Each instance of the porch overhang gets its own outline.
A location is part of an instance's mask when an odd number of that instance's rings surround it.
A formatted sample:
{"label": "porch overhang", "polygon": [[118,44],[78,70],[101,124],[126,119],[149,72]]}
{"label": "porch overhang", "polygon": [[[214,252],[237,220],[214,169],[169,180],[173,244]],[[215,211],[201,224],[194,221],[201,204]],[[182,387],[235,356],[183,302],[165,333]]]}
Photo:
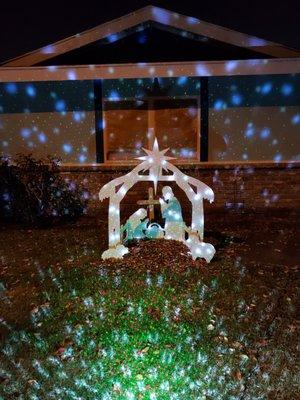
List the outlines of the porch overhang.
{"label": "porch overhang", "polygon": [[151,63],[98,65],[62,66],[13,67],[0,67],[0,82],[7,82],[51,81],[79,80],[106,79],[133,78],[170,77],[188,76],[186,77],[203,76],[222,76],[245,75],[284,74],[293,74],[300,73],[300,58],[277,58],[275,59],[235,60],[221,61],[204,61]]}

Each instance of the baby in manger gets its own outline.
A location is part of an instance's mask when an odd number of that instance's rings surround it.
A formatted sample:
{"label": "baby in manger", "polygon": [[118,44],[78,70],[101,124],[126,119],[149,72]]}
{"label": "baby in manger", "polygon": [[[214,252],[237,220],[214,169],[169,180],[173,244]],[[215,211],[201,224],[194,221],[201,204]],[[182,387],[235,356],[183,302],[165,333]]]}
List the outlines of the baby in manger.
{"label": "baby in manger", "polygon": [[[144,207],[139,209],[132,214],[121,228],[121,232],[122,234],[126,233],[125,241],[136,239],[165,237],[167,239],[171,239],[181,241],[185,241],[185,224],[182,217],[182,211],[180,203],[174,195],[174,194],[170,186],[165,186],[162,190],[163,198],[158,199],[161,209],[161,213],[162,217],[165,221],[164,228],[162,229],[159,224],[155,223],[149,224],[149,218],[147,218],[147,211]],[[154,200],[152,204],[156,204]]]}

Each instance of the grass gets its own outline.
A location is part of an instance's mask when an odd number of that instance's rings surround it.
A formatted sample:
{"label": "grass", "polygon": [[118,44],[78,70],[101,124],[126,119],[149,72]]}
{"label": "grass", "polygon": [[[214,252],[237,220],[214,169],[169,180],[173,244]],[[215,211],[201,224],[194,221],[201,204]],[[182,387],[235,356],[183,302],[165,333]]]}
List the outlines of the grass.
{"label": "grass", "polygon": [[[297,331],[296,322],[297,275],[294,263],[285,266],[269,263],[254,262],[246,257],[248,236],[245,229],[235,229],[235,236],[223,227],[210,240],[216,240],[217,258],[210,264],[192,260],[187,254],[183,245],[169,241],[157,242],[143,242],[132,248],[131,254],[119,262],[105,262],[100,259],[101,247],[97,243],[97,230],[74,226],[42,232],[12,229],[10,235],[14,242],[24,239],[22,247],[31,246],[28,254],[13,252],[6,246],[2,256],[4,268],[10,263],[11,271],[5,270],[2,295],[5,306],[2,322],[3,339],[0,376],[1,380],[0,393],[3,399],[99,399],[103,400],[124,399],[143,399],[147,400],[184,399],[241,399],[296,399],[298,390],[296,360]],[[286,245],[288,238],[287,222],[282,221],[283,230],[282,245]],[[26,292],[23,297],[24,315],[20,315],[21,306],[16,298],[21,292]],[[23,272],[19,268],[21,260],[27,260]]]}

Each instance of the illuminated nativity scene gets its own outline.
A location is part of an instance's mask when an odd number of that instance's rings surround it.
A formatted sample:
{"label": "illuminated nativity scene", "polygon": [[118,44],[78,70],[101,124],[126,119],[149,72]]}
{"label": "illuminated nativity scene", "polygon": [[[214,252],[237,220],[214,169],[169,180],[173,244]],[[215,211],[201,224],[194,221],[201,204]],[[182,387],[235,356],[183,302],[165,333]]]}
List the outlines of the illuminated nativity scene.
{"label": "illuminated nativity scene", "polygon": [[[159,238],[170,239],[184,242],[191,252],[193,259],[200,257],[205,258],[208,263],[215,253],[214,247],[210,244],[203,242],[203,229],[204,225],[203,206],[203,199],[208,199],[211,203],[214,199],[214,194],[211,188],[200,181],[183,173],[176,167],[170,163],[171,158],[165,155],[168,149],[160,151],[156,137],[152,150],[144,150],[148,155],[137,158],[142,162],[126,175],[115,179],[103,186],[99,194],[100,201],[109,197],[109,219],[108,223],[109,237],[109,249],[102,254],[102,259],[113,258],[122,258],[124,254],[128,253],[128,248],[124,246],[123,241],[147,238],[152,239]],[[153,182],[155,195],[157,191],[157,185],[159,181],[174,182],[184,191],[192,206],[192,220],[191,227],[187,227],[183,220],[181,206],[170,186],[164,186],[162,190],[162,198],[159,198],[158,204],[160,204],[162,217],[165,222],[163,229],[158,223],[149,223],[149,219],[145,219],[148,211],[144,208],[140,208],[129,217],[124,226],[120,226],[120,203],[130,188],[139,181]],[[148,202],[148,206],[152,207],[157,201]],[[122,241],[122,235],[126,231],[126,238]],[[146,170],[149,174],[143,174]]]}

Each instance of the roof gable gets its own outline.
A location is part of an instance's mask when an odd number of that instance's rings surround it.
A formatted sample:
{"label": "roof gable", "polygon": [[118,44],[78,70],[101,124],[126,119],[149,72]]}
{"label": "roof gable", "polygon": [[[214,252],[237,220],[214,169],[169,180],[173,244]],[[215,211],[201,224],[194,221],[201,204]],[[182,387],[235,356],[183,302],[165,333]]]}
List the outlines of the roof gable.
{"label": "roof gable", "polygon": [[100,25],[94,28],[44,47],[13,59],[3,64],[3,66],[11,67],[24,66],[31,66],[39,64],[47,65],[47,60],[54,59],[59,56],[99,41],[103,40],[113,44],[117,40],[121,40],[123,37],[128,35],[128,31],[133,30],[137,27],[145,28],[149,22],[159,24],[160,29],[164,28],[172,32],[176,33],[180,32],[184,37],[193,39],[197,38],[207,38],[215,42],[223,42],[224,46],[229,45],[238,47],[264,55],[266,57],[296,57],[300,55],[300,52],[275,43],[205,22],[195,18],[182,15],[158,7],[148,6],[134,12],[119,18]]}
{"label": "roof gable", "polygon": [[176,28],[172,28],[156,22],[150,21],[129,29],[111,37],[102,39],[44,61],[36,65],[50,66],[48,65],[92,65],[159,62],[195,61],[218,60],[257,59],[266,57],[261,53],[240,47],[239,47],[202,36],[193,34],[187,34],[183,35],[181,31]]}

